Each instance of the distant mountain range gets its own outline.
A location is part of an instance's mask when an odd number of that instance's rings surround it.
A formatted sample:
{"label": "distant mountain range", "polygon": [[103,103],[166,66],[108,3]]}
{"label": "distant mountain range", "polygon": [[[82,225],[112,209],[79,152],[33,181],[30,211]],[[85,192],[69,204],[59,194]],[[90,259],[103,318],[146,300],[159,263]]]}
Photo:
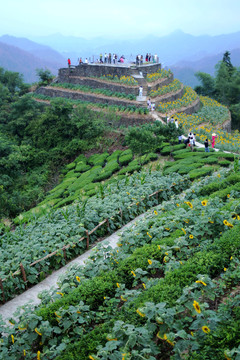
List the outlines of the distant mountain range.
{"label": "distant mountain range", "polygon": [[[194,74],[199,71],[208,73],[213,76],[215,75],[215,67],[218,62],[222,60],[223,56],[223,52],[218,54],[204,57],[198,60],[194,61],[183,60],[178,62],[170,67],[171,70],[174,74],[175,78],[177,78],[186,85],[193,87],[199,84],[198,80]],[[230,51],[231,55],[231,61],[234,67],[240,67],[240,45],[238,49],[234,49]]]}
{"label": "distant mountain range", "polygon": [[24,82],[30,83],[34,82],[38,80],[36,73],[36,69],[48,69],[55,75],[57,75],[58,69],[66,65],[66,61],[63,56],[56,51],[49,47],[41,45],[24,38],[18,38],[6,35],[0,37],[0,66],[8,70],[18,72],[24,75]]}
{"label": "distant mountain range", "polygon": [[186,84],[192,86],[197,85],[197,80],[193,73],[198,71],[202,71],[214,74],[214,67],[218,61],[222,59],[223,53],[227,50],[231,52],[231,58],[234,66],[240,66],[240,31],[235,33],[216,36],[202,35],[204,36],[194,36],[178,30],[171,34],[163,37],[158,37],[150,35],[142,39],[112,40],[99,37],[89,40],[80,37],[68,36],[64,36],[60,34],[56,34],[49,36],[28,39],[24,38],[19,38],[7,35],[0,37],[0,66],[13,71],[17,71],[24,74],[25,81],[29,82],[36,81],[36,68],[48,68],[53,74],[57,74],[58,68],[66,66],[66,60],[69,56],[73,64],[77,64],[80,57],[85,58],[97,59],[101,53],[109,52],[118,54],[119,56],[123,54],[129,61],[134,61],[137,54],[156,53],[159,57],[163,67],[170,67],[176,77]]}

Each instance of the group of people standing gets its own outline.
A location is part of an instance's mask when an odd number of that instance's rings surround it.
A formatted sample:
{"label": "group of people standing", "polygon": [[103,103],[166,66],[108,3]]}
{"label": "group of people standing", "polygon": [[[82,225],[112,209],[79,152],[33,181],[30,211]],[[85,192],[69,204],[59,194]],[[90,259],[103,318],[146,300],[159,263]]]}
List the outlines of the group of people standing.
{"label": "group of people standing", "polygon": [[117,64],[117,62],[123,63],[125,58],[124,55],[120,55],[122,56],[118,59],[118,55],[114,53],[113,54],[109,53],[110,54],[105,53],[103,57],[103,55],[104,54],[100,53],[99,61],[98,59],[97,62],[106,64]]}
{"label": "group of people standing", "polygon": [[155,111],[155,103],[152,103],[150,97],[147,102],[147,107],[149,111]]}
{"label": "group of people standing", "polygon": [[169,118],[171,117],[167,117],[167,124],[172,123],[174,123],[177,129],[178,129],[178,123],[177,119],[174,119],[174,117]]}
{"label": "group of people standing", "polygon": [[[119,58],[117,54],[113,53],[107,53],[105,52],[103,56],[103,53],[100,53],[99,59],[96,60],[95,63],[106,64],[111,64],[124,63],[125,61],[125,56],[123,55],[122,54]],[[147,53],[145,57],[141,55],[140,54],[136,55],[136,65],[143,65],[144,61],[147,63],[152,62],[152,63],[156,63],[158,62],[158,58],[157,54],[153,55],[149,53]],[[78,57],[78,64],[80,65],[84,63],[87,64],[91,62],[91,58],[85,58],[85,60],[83,60],[81,56],[79,59]],[[70,69],[71,65],[71,61],[69,57],[68,59],[68,66]],[[92,60],[93,64],[95,60]]]}
{"label": "group of people standing", "polygon": [[[157,63],[158,59],[157,54],[153,55],[152,55],[149,53],[147,53],[145,57],[145,62],[150,62],[152,61],[153,63]],[[138,54],[137,56],[136,54],[136,65],[143,65],[144,59],[143,55]]]}
{"label": "group of people standing", "polygon": [[[186,144],[186,148],[188,146],[190,146],[192,151],[193,151],[195,145],[196,139],[196,134],[191,132],[188,134],[188,138],[184,140],[184,144]],[[209,142],[207,138],[206,138],[204,142],[204,144],[205,152],[209,152]],[[217,137],[216,133],[213,133],[212,136],[211,145],[213,149],[215,145],[215,141]],[[181,143],[180,138],[179,139],[179,143]],[[182,141],[182,136],[181,139]]]}

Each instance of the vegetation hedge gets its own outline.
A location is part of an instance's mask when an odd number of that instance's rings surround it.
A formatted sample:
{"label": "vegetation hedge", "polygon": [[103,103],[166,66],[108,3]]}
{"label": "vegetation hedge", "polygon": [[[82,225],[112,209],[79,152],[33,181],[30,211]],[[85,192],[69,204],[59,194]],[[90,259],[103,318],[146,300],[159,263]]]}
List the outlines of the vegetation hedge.
{"label": "vegetation hedge", "polygon": [[164,156],[168,155],[176,150],[183,149],[185,146],[185,144],[176,144],[178,145],[167,146],[163,147],[160,151],[162,153],[160,154]]}
{"label": "vegetation hedge", "polygon": [[203,177],[201,176],[206,176],[211,174],[215,169],[216,171],[216,167],[208,166],[210,167],[203,167],[199,169],[191,170],[189,173],[189,177],[191,181],[192,179],[192,181],[196,179]]}
{"label": "vegetation hedge", "polygon": [[126,165],[130,162],[131,162],[133,158],[133,154],[131,150],[130,149],[125,151],[124,151],[119,158],[119,164],[122,166]]}

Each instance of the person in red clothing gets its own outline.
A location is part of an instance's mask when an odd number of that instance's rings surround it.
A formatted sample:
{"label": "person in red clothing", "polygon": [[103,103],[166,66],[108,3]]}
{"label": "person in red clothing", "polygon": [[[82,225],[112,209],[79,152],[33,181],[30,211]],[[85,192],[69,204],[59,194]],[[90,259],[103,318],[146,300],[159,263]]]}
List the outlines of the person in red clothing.
{"label": "person in red clothing", "polygon": [[212,135],[212,147],[213,149],[215,145],[215,141],[217,137],[217,136],[214,132]]}
{"label": "person in red clothing", "polygon": [[69,57],[68,59],[68,65],[69,69],[71,65],[71,61]]}

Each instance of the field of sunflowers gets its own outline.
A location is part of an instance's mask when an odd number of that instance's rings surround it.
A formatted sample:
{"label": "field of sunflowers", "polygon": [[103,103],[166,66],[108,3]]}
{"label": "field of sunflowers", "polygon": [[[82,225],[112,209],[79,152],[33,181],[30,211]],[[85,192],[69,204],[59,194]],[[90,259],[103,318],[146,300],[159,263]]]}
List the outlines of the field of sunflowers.
{"label": "field of sunflowers", "polygon": [[186,85],[184,93],[182,97],[183,98],[178,99],[174,101],[170,101],[165,103],[159,103],[156,110],[161,113],[164,114],[165,114],[173,110],[179,110],[184,107],[186,107],[193,103],[197,98],[197,95],[195,91],[190,87],[187,87]]}
{"label": "field of sunflowers", "polygon": [[191,115],[187,115],[182,113],[176,114],[174,116],[183,127],[186,133],[191,132],[196,133],[196,138],[200,143],[204,142],[207,137],[210,142],[212,135],[214,131],[218,136],[215,143],[216,145],[215,147],[219,149],[236,153],[240,153],[240,135],[238,130],[232,131],[231,133],[224,130],[221,127],[224,123],[230,119],[230,114],[227,108],[216,101],[209,98],[200,96],[200,100],[202,104],[201,110],[197,113]]}

